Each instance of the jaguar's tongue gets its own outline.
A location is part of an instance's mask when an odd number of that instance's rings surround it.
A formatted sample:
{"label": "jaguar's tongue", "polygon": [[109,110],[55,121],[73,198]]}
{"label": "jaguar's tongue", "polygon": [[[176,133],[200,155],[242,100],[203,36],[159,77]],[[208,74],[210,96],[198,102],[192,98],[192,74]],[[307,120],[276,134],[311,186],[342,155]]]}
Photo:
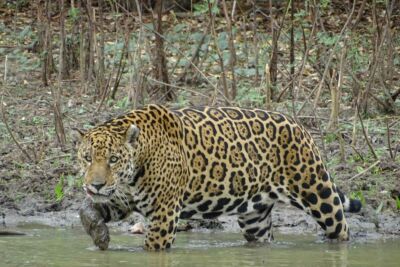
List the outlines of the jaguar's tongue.
{"label": "jaguar's tongue", "polygon": [[96,194],[95,193],[88,189],[87,188],[86,192],[88,196],[92,196]]}

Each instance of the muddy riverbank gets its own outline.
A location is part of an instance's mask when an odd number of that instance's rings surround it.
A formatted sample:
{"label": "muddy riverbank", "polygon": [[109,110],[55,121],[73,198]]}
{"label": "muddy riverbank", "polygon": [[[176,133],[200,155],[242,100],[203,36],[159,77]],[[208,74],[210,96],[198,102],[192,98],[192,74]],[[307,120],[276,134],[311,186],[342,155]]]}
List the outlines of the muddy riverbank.
{"label": "muddy riverbank", "polygon": [[[363,207],[362,211],[357,214],[345,214],[351,230],[351,236],[354,241],[364,241],[380,239],[387,239],[400,238],[400,217],[397,213],[387,212],[378,214],[372,209],[368,207]],[[2,219],[0,229],[4,230],[22,225],[31,224],[43,225],[56,228],[69,228],[82,227],[78,215],[78,209],[80,204],[77,201],[68,208],[64,210],[47,212],[40,212],[36,211],[34,215],[30,214],[22,214],[14,210],[4,210]],[[323,240],[323,232],[311,217],[303,212],[281,204],[273,209],[273,218],[274,232],[282,234],[310,234],[315,235],[317,240]],[[217,220],[180,220],[180,231],[203,232],[218,232],[239,233],[240,229],[234,216],[230,217],[221,217]],[[132,214],[125,220],[108,224],[111,231],[124,232],[128,233],[130,228],[136,223],[141,222],[146,226],[146,219],[137,214]]]}

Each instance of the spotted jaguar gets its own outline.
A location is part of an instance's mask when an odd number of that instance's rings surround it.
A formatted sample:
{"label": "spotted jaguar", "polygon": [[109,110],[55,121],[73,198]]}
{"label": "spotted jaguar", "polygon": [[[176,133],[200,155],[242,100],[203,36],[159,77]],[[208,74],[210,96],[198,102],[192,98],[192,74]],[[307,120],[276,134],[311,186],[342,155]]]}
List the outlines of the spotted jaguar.
{"label": "spotted jaguar", "polygon": [[94,243],[102,249],[107,249],[109,241],[107,222],[121,220],[136,211],[149,219],[149,224],[145,237],[144,248],[150,250],[161,250],[170,248],[175,239],[179,219],[199,218],[204,219],[213,219],[223,215],[237,215],[239,225],[247,241],[273,241],[271,212],[276,202],[289,203],[311,215],[330,239],[349,240],[349,229],[343,211],[356,212],[362,207],[360,201],[347,198],[334,184],[309,133],[291,118],[277,112],[233,107],[194,107],[171,109],[158,105],[149,105],[106,122],[86,132],[79,131],[78,159],[84,178],[84,187],[87,197],[80,211],[81,220],[87,232],[92,236]]}

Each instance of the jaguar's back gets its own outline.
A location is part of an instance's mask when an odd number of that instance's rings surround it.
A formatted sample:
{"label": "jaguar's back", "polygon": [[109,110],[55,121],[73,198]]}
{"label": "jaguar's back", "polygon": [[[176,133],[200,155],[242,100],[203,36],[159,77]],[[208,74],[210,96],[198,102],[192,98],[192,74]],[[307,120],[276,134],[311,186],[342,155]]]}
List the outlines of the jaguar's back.
{"label": "jaguar's back", "polygon": [[331,238],[348,239],[348,228],[343,213],[342,201],[348,201],[341,193],[341,199],[323,164],[318,150],[308,132],[292,119],[278,113],[255,109],[201,107],[203,108],[184,108],[173,112],[182,120],[185,152],[190,175],[188,185],[183,199],[184,207],[180,218],[201,218],[208,219],[217,217],[223,214],[239,214],[239,223],[244,229],[248,240],[271,239],[270,229],[271,225],[270,213],[274,203],[278,200],[289,203],[313,215],[322,228],[326,229]]}

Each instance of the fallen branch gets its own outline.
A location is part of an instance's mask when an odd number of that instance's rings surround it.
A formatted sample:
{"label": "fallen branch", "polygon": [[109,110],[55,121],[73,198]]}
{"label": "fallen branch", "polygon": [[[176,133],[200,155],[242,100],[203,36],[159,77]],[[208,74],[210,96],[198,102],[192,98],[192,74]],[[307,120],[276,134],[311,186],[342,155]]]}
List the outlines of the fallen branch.
{"label": "fallen branch", "polygon": [[380,163],[380,160],[377,161],[371,165],[366,169],[359,173],[348,179],[348,181],[350,181],[357,178],[361,176],[373,168]]}

